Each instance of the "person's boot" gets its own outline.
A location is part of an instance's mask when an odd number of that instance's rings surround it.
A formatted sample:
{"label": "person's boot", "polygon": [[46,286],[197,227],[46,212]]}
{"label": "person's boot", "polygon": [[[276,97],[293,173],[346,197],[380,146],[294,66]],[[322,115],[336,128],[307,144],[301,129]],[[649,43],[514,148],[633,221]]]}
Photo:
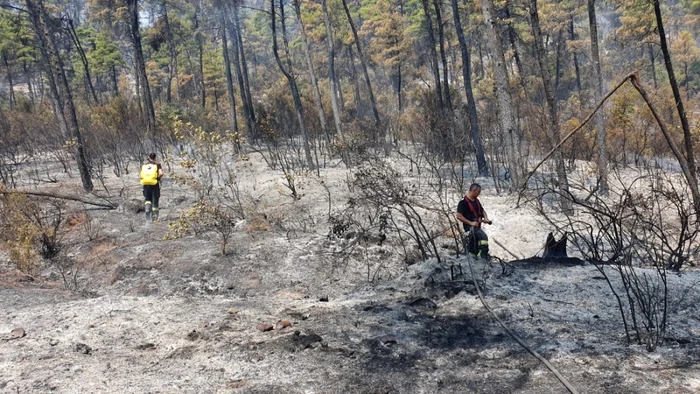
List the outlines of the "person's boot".
{"label": "person's boot", "polygon": [[146,201],[145,204],[145,212],[146,220],[150,220],[152,216],[152,205],[150,201]]}
{"label": "person's boot", "polygon": [[152,210],[152,222],[156,222],[158,220],[158,216],[159,210],[157,207],[153,207]]}

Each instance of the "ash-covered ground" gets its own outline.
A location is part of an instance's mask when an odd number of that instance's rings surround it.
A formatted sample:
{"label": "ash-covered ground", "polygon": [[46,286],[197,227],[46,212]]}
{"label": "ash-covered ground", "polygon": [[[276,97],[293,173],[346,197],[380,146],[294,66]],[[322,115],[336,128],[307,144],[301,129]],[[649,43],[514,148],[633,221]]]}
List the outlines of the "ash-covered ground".
{"label": "ash-covered ground", "polygon": [[[479,300],[472,279],[478,283],[490,308],[531,348],[549,360],[580,393],[697,393],[700,389],[700,317],[698,313],[700,273],[692,267],[679,273],[668,273],[669,295],[668,331],[663,345],[649,353],[643,345],[627,343],[617,301],[598,268],[588,263],[569,265],[546,262],[516,262],[510,253],[526,258],[540,253],[549,229],[528,210],[515,207],[511,197],[497,195],[485,180],[481,199],[494,224],[486,229],[491,238],[508,247],[508,253],[492,241],[492,252],[509,264],[473,262],[455,254],[450,237],[437,240],[441,260],[407,261],[403,245],[393,237],[380,241],[369,239],[340,256],[352,241],[352,235],[333,236],[327,217],[343,209],[352,194],[347,185],[348,171],[340,166],[298,179],[300,198],[291,199],[282,176],[253,155],[238,167],[239,186],[250,213],[235,226],[228,253],[222,256],[218,238],[210,233],[165,240],[171,223],[195,201],[191,190],[167,180],[163,185],[160,222],[149,224],[127,206],[140,195],[136,179],[108,178],[106,183],[119,210],[89,210],[91,228],[81,224],[80,213],[87,207],[71,201],[67,206],[78,219],[62,228],[62,256],[74,263],[64,277],[57,267],[46,264],[39,274],[31,276],[18,272],[5,251],[0,257],[0,392],[133,393],[561,393],[567,390],[551,372],[507,334]],[[75,179],[57,173],[58,183],[33,185],[27,189],[79,194]],[[607,267],[613,285],[620,285],[612,267]],[[648,268],[639,268],[641,274],[654,272]]]}

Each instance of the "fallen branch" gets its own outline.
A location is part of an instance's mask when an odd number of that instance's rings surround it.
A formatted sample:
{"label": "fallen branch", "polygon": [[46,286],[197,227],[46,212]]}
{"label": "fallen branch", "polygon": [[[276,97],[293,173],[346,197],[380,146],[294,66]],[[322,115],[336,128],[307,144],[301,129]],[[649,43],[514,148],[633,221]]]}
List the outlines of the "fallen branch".
{"label": "fallen branch", "polygon": [[523,258],[514,253],[509,250],[502,244],[494,238],[491,238],[494,242],[496,244],[499,246],[512,256],[518,260],[522,260]]}
{"label": "fallen branch", "polygon": [[544,157],[528,174],[522,185],[519,195],[517,204],[519,205],[521,197],[527,186],[527,183],[532,176],[541,165],[552,156],[552,154],[566,142],[577,132],[585,126],[593,117],[596,113],[603,105],[607,99],[611,96],[628,80],[636,77],[636,71],[624,77],[619,83],[602,98],[598,104],[588,116],[584,120],[580,125],[570,132],[554,147]]}
{"label": "fallen branch", "polygon": [[687,160],[673,140],[669,132],[663,124],[659,115],[652,103],[645,90],[642,86],[636,73],[631,75],[631,83],[640,94],[646,103],[660,128],[662,133],[676,158],[688,183],[692,193],[694,206],[696,214],[700,217],[700,191],[698,187],[697,179],[693,175]]}
{"label": "fallen branch", "polygon": [[43,192],[39,192],[15,190],[0,190],[0,194],[6,195],[15,194],[22,194],[30,196],[53,198],[65,200],[81,202],[85,204],[109,209],[116,209],[118,206],[118,204],[105,199],[101,200],[91,200],[81,196],[58,194],[60,193]]}
{"label": "fallen branch", "polygon": [[611,90],[600,101],[594,109],[579,126],[570,132],[553,148],[550,151],[528,174],[522,185],[518,198],[517,204],[519,205],[522,196],[527,187],[527,183],[532,176],[541,165],[558,149],[576,133],[586,125],[595,114],[603,105],[607,99],[615,93],[623,84],[629,80],[634,87],[640,94],[650,110],[667,142],[679,164],[691,190],[695,210],[697,215],[700,216],[700,190],[698,186],[697,179],[693,176],[687,160],[673,140],[670,133],[664,125],[662,121],[645,90],[642,86],[636,71],[626,76]]}

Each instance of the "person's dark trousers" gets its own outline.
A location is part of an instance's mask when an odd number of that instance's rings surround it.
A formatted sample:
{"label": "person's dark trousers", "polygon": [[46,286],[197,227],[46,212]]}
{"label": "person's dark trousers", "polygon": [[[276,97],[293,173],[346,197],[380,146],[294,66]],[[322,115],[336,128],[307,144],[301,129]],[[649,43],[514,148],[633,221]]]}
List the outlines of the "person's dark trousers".
{"label": "person's dark trousers", "polygon": [[483,258],[488,259],[489,255],[488,244],[488,237],[484,231],[480,228],[472,228],[471,231],[467,232],[463,238],[464,248],[467,253],[469,253],[474,257],[479,257]]}
{"label": "person's dark trousers", "polygon": [[160,194],[160,189],[159,185],[144,185],[143,189],[143,193],[145,201],[145,210],[147,219],[157,220],[158,216],[158,206]]}

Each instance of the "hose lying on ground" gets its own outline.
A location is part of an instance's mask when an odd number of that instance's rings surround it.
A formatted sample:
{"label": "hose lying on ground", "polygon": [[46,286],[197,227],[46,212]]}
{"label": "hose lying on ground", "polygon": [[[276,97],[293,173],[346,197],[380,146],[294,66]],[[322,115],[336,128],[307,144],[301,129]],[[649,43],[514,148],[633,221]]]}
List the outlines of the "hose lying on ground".
{"label": "hose lying on ground", "polygon": [[555,367],[544,358],[531,348],[520,338],[506,326],[504,322],[495,314],[486,302],[479,286],[478,286],[472,265],[472,258],[469,253],[465,253],[467,258],[468,263],[473,282],[480,300],[489,313],[493,316],[507,333],[517,342],[531,354],[545,365],[558,379],[568,390],[572,394],[578,394],[578,392]]}

